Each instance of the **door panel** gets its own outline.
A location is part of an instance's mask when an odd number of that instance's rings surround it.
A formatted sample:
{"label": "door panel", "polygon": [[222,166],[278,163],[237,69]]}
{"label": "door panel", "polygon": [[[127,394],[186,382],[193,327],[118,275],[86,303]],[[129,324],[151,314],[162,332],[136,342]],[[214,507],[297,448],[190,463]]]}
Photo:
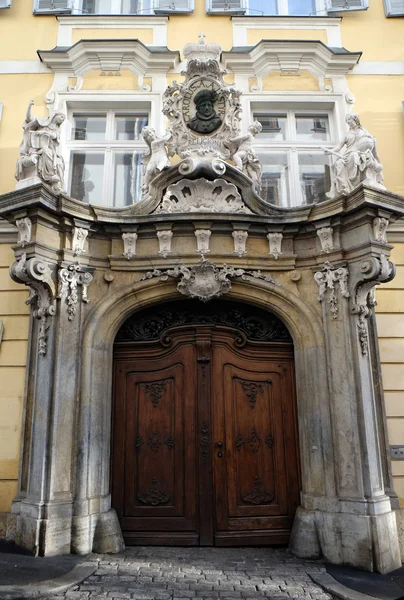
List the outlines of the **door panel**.
{"label": "door panel", "polygon": [[300,486],[293,371],[293,346],[286,342],[250,341],[235,328],[207,323],[173,327],[154,342],[119,343],[115,346],[114,365],[114,409],[112,463],[112,497],[127,544],[236,545],[287,543],[299,499]]}
{"label": "door panel", "polygon": [[[233,351],[229,345],[220,344],[214,347],[213,356],[214,371],[212,396],[214,409],[215,439],[223,443],[223,452],[215,451],[214,457],[216,520],[216,543],[221,545],[236,543],[255,543],[287,540],[299,497],[296,454],[296,447],[293,440],[291,449],[293,462],[288,463],[291,457],[286,454],[287,435],[285,430],[291,427],[294,441],[294,420],[287,421],[289,403],[293,405],[292,391],[285,377],[285,368],[288,373],[288,362],[272,361],[255,350]],[[287,472],[289,468],[294,475],[288,479]]]}
{"label": "door panel", "polygon": [[195,453],[195,363],[195,350],[192,344],[184,343],[174,351],[163,356],[154,357],[150,354],[130,358],[116,359],[115,374],[116,405],[123,405],[124,420],[119,423],[115,422],[114,438],[121,447],[121,451],[114,461],[113,468],[121,472],[119,480],[115,477],[116,483],[114,493],[120,495],[119,515],[126,542],[142,539],[145,543],[161,538],[164,532],[174,532],[178,543],[198,543]]}

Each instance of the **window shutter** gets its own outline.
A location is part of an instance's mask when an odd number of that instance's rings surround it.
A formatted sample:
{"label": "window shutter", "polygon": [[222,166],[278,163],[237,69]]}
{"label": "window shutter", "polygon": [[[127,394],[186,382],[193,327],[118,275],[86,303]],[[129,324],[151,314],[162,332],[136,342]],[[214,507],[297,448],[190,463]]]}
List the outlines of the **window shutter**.
{"label": "window shutter", "polygon": [[0,9],[3,8],[9,8],[11,5],[11,0],[0,0]]}
{"label": "window shutter", "polygon": [[364,10],[368,8],[368,0],[326,0],[326,7],[328,12],[339,12],[360,10]]}
{"label": "window shutter", "polygon": [[169,13],[173,12],[180,13],[192,12],[194,8],[194,0],[154,0],[154,11],[157,13]]}
{"label": "window shutter", "polygon": [[208,12],[220,13],[223,14],[230,13],[234,13],[243,14],[246,9],[246,4],[245,0],[209,0]]}
{"label": "window shutter", "polygon": [[402,16],[404,16],[404,0],[385,0],[384,5],[385,3],[385,12],[387,17]]}
{"label": "window shutter", "polygon": [[70,12],[71,8],[71,0],[35,0],[34,7],[34,13],[53,13]]}

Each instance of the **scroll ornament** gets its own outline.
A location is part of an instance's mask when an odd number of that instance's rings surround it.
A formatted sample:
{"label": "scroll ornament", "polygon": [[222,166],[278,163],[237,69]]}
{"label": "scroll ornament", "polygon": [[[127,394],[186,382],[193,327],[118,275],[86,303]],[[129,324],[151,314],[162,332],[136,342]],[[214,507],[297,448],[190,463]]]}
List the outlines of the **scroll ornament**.
{"label": "scroll ornament", "polygon": [[10,275],[13,280],[18,283],[22,283],[28,286],[30,290],[30,295],[26,303],[33,306],[33,317],[39,320],[40,323],[38,335],[38,354],[42,356],[46,356],[49,324],[48,318],[55,315],[56,308],[55,303],[55,285],[52,278],[52,271],[48,264],[34,257],[28,260],[25,252],[19,261],[14,263],[10,268]]}
{"label": "scroll ornament", "polygon": [[169,277],[180,279],[177,288],[178,292],[191,298],[196,298],[203,302],[207,302],[213,298],[222,296],[231,290],[231,283],[230,279],[239,278],[246,280],[250,277],[263,280],[275,285],[280,285],[269,275],[265,275],[258,271],[249,271],[227,266],[225,263],[221,269],[206,259],[202,256],[201,262],[192,266],[179,265],[172,269],[164,271],[157,269],[146,273],[140,280],[141,281],[157,277],[161,278],[162,281],[167,281]]}
{"label": "scroll ornament", "polygon": [[66,267],[61,268],[58,273],[59,283],[57,298],[66,302],[67,306],[68,320],[72,321],[76,315],[78,302],[79,302],[78,288],[79,284],[82,288],[81,298],[83,303],[88,303],[88,288],[93,278],[91,274],[87,271],[83,271],[83,267],[77,264],[71,264]]}
{"label": "scroll ornament", "polygon": [[339,284],[341,295],[348,299],[350,295],[348,289],[348,269],[344,267],[334,268],[327,260],[323,266],[322,271],[316,272],[314,278],[319,288],[318,301],[322,303],[328,290],[328,302],[333,319],[336,319],[338,315],[338,308],[336,292],[336,285]]}

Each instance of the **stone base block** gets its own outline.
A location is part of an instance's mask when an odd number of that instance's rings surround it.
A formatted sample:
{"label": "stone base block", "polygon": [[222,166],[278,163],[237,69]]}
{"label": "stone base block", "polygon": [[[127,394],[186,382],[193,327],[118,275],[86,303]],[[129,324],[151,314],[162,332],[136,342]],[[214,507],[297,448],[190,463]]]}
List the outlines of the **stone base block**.
{"label": "stone base block", "polygon": [[97,519],[94,532],[93,546],[92,551],[98,553],[116,553],[121,552],[125,549],[125,545],[122,534],[118,518],[115,510],[111,509],[108,512],[97,515]]}
{"label": "stone base block", "polygon": [[30,551],[36,556],[51,556],[70,553],[71,523],[71,519],[69,518],[46,520],[48,519],[38,519],[25,515],[18,515],[17,522],[15,541],[17,545]]}
{"label": "stone base block", "polygon": [[404,564],[404,509],[400,509],[395,511],[398,534],[399,544],[400,550],[401,560]]}
{"label": "stone base block", "polygon": [[331,513],[320,511],[311,511],[299,508],[296,515],[290,540],[290,549],[297,557],[310,559],[323,557],[333,564],[346,564],[369,571],[376,571],[382,573],[387,573],[401,566],[401,561],[396,521],[394,513],[390,512],[376,516],[372,516],[344,513]]}

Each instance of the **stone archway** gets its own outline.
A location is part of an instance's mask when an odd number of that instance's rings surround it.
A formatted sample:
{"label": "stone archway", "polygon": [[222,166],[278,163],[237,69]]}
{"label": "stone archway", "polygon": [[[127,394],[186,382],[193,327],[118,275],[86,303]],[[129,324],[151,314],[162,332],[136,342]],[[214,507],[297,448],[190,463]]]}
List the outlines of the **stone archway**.
{"label": "stone archway", "polygon": [[[103,551],[110,548],[111,537],[107,531],[119,533],[119,526],[114,512],[110,510],[109,442],[110,436],[112,349],[116,333],[120,326],[131,313],[154,304],[179,297],[174,284],[167,282],[145,281],[126,288],[106,301],[100,301],[93,311],[84,332],[81,392],[81,405],[80,442],[78,456],[78,498],[91,498],[94,505],[96,500],[100,510],[92,515],[76,515],[73,519],[72,545],[76,552]],[[327,381],[318,381],[318,373],[325,370],[324,341],[319,319],[309,306],[289,292],[252,279],[235,284],[227,297],[272,311],[286,323],[293,338],[295,351],[297,396],[302,476],[302,497],[305,503],[313,498],[335,496],[332,455],[331,426],[328,407],[324,400],[327,396]],[[328,451],[313,460],[313,445],[320,444],[324,447],[329,444]],[[312,523],[312,546],[317,545],[317,534]],[[80,500],[76,500],[76,506],[84,505]],[[318,426],[313,430],[312,425],[315,421]],[[75,531],[80,531],[80,535],[75,536]]]}

